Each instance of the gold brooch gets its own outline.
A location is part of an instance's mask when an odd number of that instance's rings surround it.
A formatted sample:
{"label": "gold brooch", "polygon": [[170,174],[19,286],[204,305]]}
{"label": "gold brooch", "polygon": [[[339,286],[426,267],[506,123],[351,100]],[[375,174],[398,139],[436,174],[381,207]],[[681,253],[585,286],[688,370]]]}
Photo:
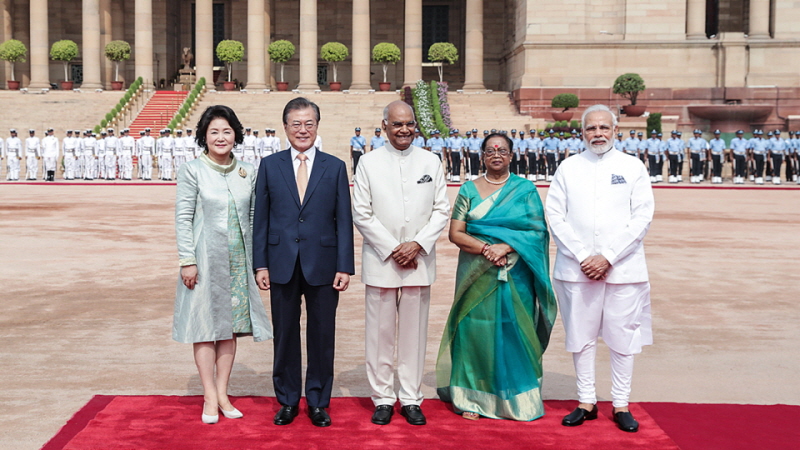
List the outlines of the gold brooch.
{"label": "gold brooch", "polygon": [[244,168],[241,168],[240,166],[239,172],[238,172],[241,177],[244,178],[246,177],[247,173]]}

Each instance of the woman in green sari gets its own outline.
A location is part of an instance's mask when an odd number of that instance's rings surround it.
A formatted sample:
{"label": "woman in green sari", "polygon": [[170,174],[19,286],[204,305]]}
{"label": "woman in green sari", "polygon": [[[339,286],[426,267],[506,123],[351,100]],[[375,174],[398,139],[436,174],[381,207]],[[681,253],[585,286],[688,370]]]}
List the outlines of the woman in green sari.
{"label": "woman in green sari", "polygon": [[542,355],[548,343],[557,308],[549,277],[549,239],[541,200],[534,184],[509,172],[513,143],[506,135],[491,134],[482,142],[483,158],[487,171],[483,178],[468,182],[461,187],[453,209],[448,238],[460,248],[454,302],[445,329],[437,361],[437,378],[438,394],[443,401],[452,402],[456,412],[469,419],[477,419],[481,416],[528,421],[541,417],[544,411],[541,395]]}

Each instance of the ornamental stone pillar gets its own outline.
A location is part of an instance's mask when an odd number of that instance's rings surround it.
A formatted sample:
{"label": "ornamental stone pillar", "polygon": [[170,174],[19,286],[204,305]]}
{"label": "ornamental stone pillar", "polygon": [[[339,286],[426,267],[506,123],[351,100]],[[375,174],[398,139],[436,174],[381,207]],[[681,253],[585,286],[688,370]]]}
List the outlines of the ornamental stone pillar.
{"label": "ornamental stone pillar", "polygon": [[196,75],[198,80],[204,76],[206,80],[206,86],[214,89],[213,70],[214,55],[213,40],[213,0],[196,0],[196,21],[195,40],[196,48],[195,52],[196,70]]}
{"label": "ornamental stone pillar", "polygon": [[484,67],[483,54],[483,0],[467,0],[466,4],[465,57],[465,82],[463,88],[465,90],[485,90],[483,82],[483,71]]}
{"label": "ornamental stone pillar", "polygon": [[35,89],[50,88],[49,73],[49,62],[48,13],[48,4],[47,0],[30,0],[30,51],[29,55],[31,76],[28,88]]}
{"label": "ornamental stone pillar", "polygon": [[769,29],[770,0],[750,0],[749,29],[748,38],[765,39],[770,39]]}
{"label": "ornamental stone pillar", "polygon": [[352,83],[349,90],[367,90],[371,89],[370,78],[371,45],[370,34],[370,15],[369,0],[353,0],[352,31]]}
{"label": "ornamental stone pillar", "polygon": [[687,7],[687,34],[686,38],[689,40],[696,40],[707,39],[705,30],[706,16],[706,4],[705,0],[689,0]]}
{"label": "ornamental stone pillar", "polygon": [[422,0],[405,0],[405,27],[404,38],[405,44],[404,53],[402,56],[404,63],[404,77],[403,86],[414,86],[416,82],[422,78]]}
{"label": "ornamental stone pillar", "polygon": [[316,90],[320,88],[317,81],[317,63],[318,59],[317,36],[317,0],[300,0],[300,54],[299,58],[300,62],[299,73],[300,78],[298,88],[302,90]]}
{"label": "ornamental stone pillar", "polygon": [[100,19],[99,0],[82,0],[82,44],[81,57],[83,64],[83,81],[81,85],[81,89],[100,89],[103,87],[101,83],[100,56],[101,51],[100,46]]}
{"label": "ornamental stone pillar", "polygon": [[152,8],[152,0],[135,0],[134,49],[134,55],[135,63],[134,70],[136,78],[141,77],[144,85],[147,90],[153,88],[154,75],[153,64],[153,51]]}
{"label": "ornamental stone pillar", "polygon": [[248,82],[245,88],[255,90],[262,90],[266,88],[264,63],[265,65],[265,49],[264,45],[265,23],[265,9],[264,0],[248,0],[247,5],[247,24],[248,28],[247,35],[247,53],[248,57],[247,70],[247,76]]}
{"label": "ornamental stone pillar", "polygon": [[105,57],[105,48],[108,43],[112,41],[112,13],[111,0],[100,0],[99,4],[100,14],[100,31],[101,37],[100,41],[101,57],[101,77],[102,83],[105,89],[111,89],[111,81],[114,81],[114,63]]}

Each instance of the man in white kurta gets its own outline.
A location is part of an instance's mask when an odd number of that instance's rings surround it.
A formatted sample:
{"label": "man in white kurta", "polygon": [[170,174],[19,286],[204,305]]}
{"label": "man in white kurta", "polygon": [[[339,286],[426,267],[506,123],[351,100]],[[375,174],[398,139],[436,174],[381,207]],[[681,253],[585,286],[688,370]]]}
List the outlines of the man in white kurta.
{"label": "man in white kurta", "polygon": [[[400,100],[390,104],[384,112],[383,126],[389,138],[387,144],[361,157],[354,179],[353,214],[355,225],[364,238],[362,254],[362,280],[366,285],[366,369],[372,392],[371,397],[376,408],[371,422],[382,425],[388,424],[398,397],[394,390],[394,371],[396,366],[400,384],[399,399],[402,406],[401,413],[411,425],[424,425],[426,420],[419,406],[423,399],[421,388],[426,346],[430,288],[436,277],[435,244],[449,218],[449,207],[444,176],[440,160],[429,152],[411,144],[416,123],[412,109]],[[393,361],[397,349],[397,364]]]}
{"label": "man in white kurta", "polygon": [[557,248],[553,278],[566,334],[566,350],[573,353],[580,406],[561,422],[567,426],[575,426],[597,417],[594,369],[597,338],[601,336],[611,350],[613,418],[623,431],[636,431],[638,426],[628,409],[634,354],[641,352],[642,346],[652,344],[649,283],[643,243],[654,213],[654,201],[648,172],[640,160],[613,150],[614,135],[617,131],[616,119],[611,111],[601,104],[587,109],[583,117],[584,139],[588,150],[562,161],[548,191],[546,212]]}

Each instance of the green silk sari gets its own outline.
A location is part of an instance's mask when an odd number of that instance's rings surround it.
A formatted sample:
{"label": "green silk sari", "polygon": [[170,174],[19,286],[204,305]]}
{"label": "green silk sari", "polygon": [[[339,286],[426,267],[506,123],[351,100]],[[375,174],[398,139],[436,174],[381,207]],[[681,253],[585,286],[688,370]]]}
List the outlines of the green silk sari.
{"label": "green silk sari", "polygon": [[486,417],[531,421],[545,414],[541,396],[542,356],[548,344],[557,309],[549,275],[549,238],[541,200],[534,183],[512,174],[506,185],[485,199],[481,199],[472,181],[463,185],[454,206],[453,219],[465,221],[467,234],[490,244],[503,242],[511,246],[515,252],[508,255],[508,263],[503,267],[497,267],[481,256],[460,251],[457,272],[455,299],[444,331],[437,362],[437,392],[443,401],[452,402],[456,412],[474,412]]}

